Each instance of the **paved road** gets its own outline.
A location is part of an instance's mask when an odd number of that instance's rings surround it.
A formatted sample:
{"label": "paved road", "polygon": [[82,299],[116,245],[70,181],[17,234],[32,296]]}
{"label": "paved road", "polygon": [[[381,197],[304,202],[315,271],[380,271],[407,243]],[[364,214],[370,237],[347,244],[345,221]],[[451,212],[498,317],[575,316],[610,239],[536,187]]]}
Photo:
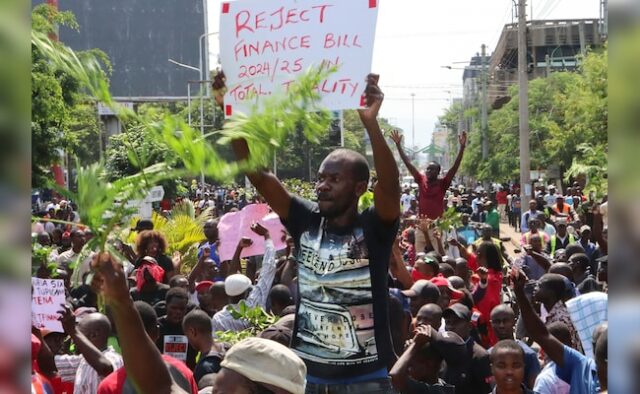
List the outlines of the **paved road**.
{"label": "paved road", "polygon": [[515,256],[514,249],[519,248],[520,241],[521,237],[521,233],[515,231],[513,227],[510,226],[506,223],[500,223],[500,231],[501,237],[510,237],[512,242],[504,242],[504,245],[509,255]]}

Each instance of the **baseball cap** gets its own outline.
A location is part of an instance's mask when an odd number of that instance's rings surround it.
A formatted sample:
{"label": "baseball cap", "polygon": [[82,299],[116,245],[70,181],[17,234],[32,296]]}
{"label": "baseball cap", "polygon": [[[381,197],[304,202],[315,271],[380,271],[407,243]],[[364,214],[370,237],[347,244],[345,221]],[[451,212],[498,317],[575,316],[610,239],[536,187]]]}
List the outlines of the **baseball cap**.
{"label": "baseball cap", "polygon": [[242,274],[234,274],[227,277],[225,281],[225,293],[229,296],[237,296],[243,293],[252,286],[251,281],[247,276]]}
{"label": "baseball cap", "polygon": [[580,227],[580,233],[584,232],[585,231],[591,231],[591,227],[587,225],[584,225]]}
{"label": "baseball cap", "polygon": [[276,342],[288,347],[291,341],[292,335],[292,330],[283,325],[272,325],[261,332],[259,335],[260,338],[268,339]]}
{"label": "baseball cap", "polygon": [[195,291],[199,293],[208,289],[214,284],[212,281],[205,280],[205,281],[198,282],[195,287]]}
{"label": "baseball cap", "polygon": [[567,226],[567,222],[566,218],[558,218],[555,222],[556,226],[561,226],[559,225],[566,226]]}
{"label": "baseball cap", "polygon": [[448,288],[451,294],[451,298],[455,300],[455,299],[459,299],[463,297],[464,293],[460,291],[455,289],[448,280],[448,279],[443,276],[437,276],[431,279],[431,283],[438,287],[444,287]]}
{"label": "baseball cap", "polygon": [[427,264],[432,265],[436,268],[440,267],[438,261],[426,255],[422,257],[422,260]]}
{"label": "baseball cap", "polygon": [[220,365],[224,368],[232,370],[242,375],[253,382],[268,384],[282,389],[294,394],[303,394],[305,390],[307,369],[304,363],[293,351],[277,342],[268,339],[252,337],[236,343],[226,354],[224,359]]}
{"label": "baseball cap", "polygon": [[422,296],[423,298],[436,299],[440,297],[440,292],[436,285],[425,279],[420,279],[413,284],[409,290],[402,291],[402,294],[408,297],[413,297]]}
{"label": "baseball cap", "polygon": [[445,318],[448,316],[454,315],[458,318],[467,321],[471,321],[471,313],[468,307],[459,303],[457,303],[452,305],[443,311],[442,317]]}

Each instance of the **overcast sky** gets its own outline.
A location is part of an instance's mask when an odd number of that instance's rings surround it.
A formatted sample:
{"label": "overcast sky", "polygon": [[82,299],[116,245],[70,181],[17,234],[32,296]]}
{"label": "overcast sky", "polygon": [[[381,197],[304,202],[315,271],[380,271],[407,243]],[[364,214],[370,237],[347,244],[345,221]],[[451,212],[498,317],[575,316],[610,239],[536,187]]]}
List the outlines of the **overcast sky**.
{"label": "overcast sky", "polygon": [[[512,0],[447,0],[443,1],[405,0],[380,0],[373,59],[372,71],[381,74],[380,83],[385,93],[385,100],[380,114],[405,131],[408,145],[411,145],[412,117],[411,93],[415,93],[415,131],[416,143],[420,148],[430,143],[432,132],[438,117],[450,103],[450,98],[462,97],[462,70],[449,70],[440,66],[465,67],[460,61],[467,61],[479,51],[482,44],[486,44],[488,54],[492,53],[498,40],[504,24],[512,22]],[[533,19],[599,18],[599,0],[533,0]],[[209,0],[209,31],[218,31],[220,0]],[[209,48],[213,56],[217,49],[217,42]],[[531,14],[531,1],[527,6],[527,19]]]}

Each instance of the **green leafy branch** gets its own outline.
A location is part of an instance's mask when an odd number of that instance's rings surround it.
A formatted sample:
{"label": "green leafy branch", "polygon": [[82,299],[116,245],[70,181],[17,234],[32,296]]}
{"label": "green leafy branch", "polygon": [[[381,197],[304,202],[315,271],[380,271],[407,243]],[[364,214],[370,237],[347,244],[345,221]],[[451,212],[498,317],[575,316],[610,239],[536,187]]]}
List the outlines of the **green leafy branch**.
{"label": "green leafy branch", "polygon": [[289,134],[301,126],[307,138],[315,140],[326,131],[329,123],[329,112],[318,107],[320,97],[316,86],[334,70],[310,70],[291,85],[287,94],[277,95],[265,100],[260,111],[254,106],[250,115],[238,113],[226,123],[217,144],[224,145],[237,138],[245,138],[252,152],[251,159],[242,163],[227,163],[207,140],[178,117],[166,115],[159,122],[157,117],[137,114],[114,101],[109,92],[107,79],[95,54],[87,53],[81,57],[68,47],[50,40],[44,32],[32,31],[32,44],[56,68],[74,77],[90,96],[107,105],[124,121],[131,121],[148,128],[157,143],[166,146],[176,154],[183,167],[174,169],[165,161],[143,169],[145,162],[135,152],[128,155],[129,160],[141,169],[139,173],[110,182],[106,175],[106,165],[102,162],[77,168],[78,193],[58,189],[63,194],[77,202],[82,224],[89,227],[95,235],[88,247],[117,252],[106,243],[112,232],[133,211],[126,206],[126,202],[142,198],[152,186],[163,180],[204,172],[208,176],[224,181],[243,171],[250,171],[264,166],[269,162],[274,150],[282,145]]}
{"label": "green leafy branch", "polygon": [[247,306],[245,301],[241,300],[238,305],[237,309],[230,305],[227,305],[227,309],[233,318],[239,320],[246,320],[250,325],[250,327],[241,331],[216,331],[215,334],[218,341],[232,345],[246,338],[256,336],[261,332],[273,324],[277,321],[277,317],[264,311],[264,309],[259,306],[251,307]]}

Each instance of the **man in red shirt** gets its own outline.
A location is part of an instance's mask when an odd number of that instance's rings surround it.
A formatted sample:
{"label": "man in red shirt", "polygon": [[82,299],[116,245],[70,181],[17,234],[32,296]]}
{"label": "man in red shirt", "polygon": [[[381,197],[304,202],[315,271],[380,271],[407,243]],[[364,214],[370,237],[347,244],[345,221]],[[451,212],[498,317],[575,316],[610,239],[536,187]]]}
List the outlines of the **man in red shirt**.
{"label": "man in red shirt", "polygon": [[[466,144],[467,136],[466,131],[459,135],[459,139],[460,149],[453,165],[442,179],[439,176],[441,169],[440,165],[435,162],[429,162],[424,174],[420,173],[416,167],[411,162],[404,151],[401,144],[402,136],[396,129],[391,134],[391,138],[394,142],[398,150],[399,154],[407,168],[412,175],[419,188],[419,217],[426,218],[434,220],[440,217],[443,213],[445,209],[444,199],[446,190],[448,189],[457,170],[461,162]],[[424,244],[423,240],[424,236],[418,230],[416,233],[416,248],[417,252],[423,252]]]}
{"label": "man in red shirt", "polygon": [[500,214],[500,221],[504,224],[507,220],[507,212],[506,208],[508,200],[507,199],[508,192],[503,188],[505,187],[499,186],[496,195],[496,200],[498,208],[498,210]]}

